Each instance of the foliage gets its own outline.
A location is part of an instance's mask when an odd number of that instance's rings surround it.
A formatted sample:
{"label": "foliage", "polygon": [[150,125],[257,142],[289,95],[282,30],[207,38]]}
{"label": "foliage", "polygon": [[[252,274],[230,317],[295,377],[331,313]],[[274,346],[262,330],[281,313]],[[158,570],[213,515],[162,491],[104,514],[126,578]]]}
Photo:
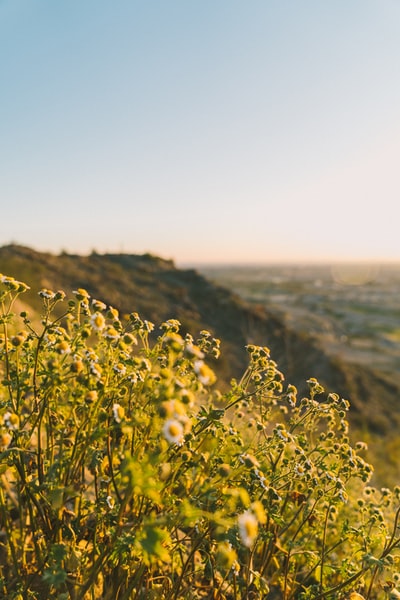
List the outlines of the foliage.
{"label": "foliage", "polygon": [[349,403],[335,394],[326,394],[315,378],[308,381],[309,397],[299,398],[295,386],[287,385],[266,347],[248,346],[249,365],[240,381],[233,380],[228,393],[219,393],[206,358],[219,356],[219,342],[207,331],[201,331],[197,340],[180,333],[180,323],[173,318],[161,324],[155,341],[149,342],[154,325],[134,313],[124,316],[79,288],[68,302],[63,291],[40,290],[43,312],[40,328],[34,326],[25,312],[18,317],[11,312],[16,299],[28,286],[9,277],[1,276],[1,288],[0,481],[0,597],[15,599],[57,598],[63,600],[115,599],[120,600],[156,598],[174,600],[209,598],[232,600],[256,598],[284,599],[355,598],[398,598],[400,488],[376,490],[368,485],[373,468],[362,459],[365,444],[350,445],[346,419]]}

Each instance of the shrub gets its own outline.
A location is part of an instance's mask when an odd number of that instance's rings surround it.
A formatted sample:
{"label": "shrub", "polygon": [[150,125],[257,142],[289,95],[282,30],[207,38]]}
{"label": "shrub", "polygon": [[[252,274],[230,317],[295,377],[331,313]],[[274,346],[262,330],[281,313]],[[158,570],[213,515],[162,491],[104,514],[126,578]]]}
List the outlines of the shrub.
{"label": "shrub", "polygon": [[229,392],[221,395],[215,387],[215,375],[207,364],[207,356],[218,357],[219,344],[208,331],[201,331],[197,340],[180,334],[180,324],[175,318],[161,324],[157,334],[153,325],[134,313],[124,316],[80,288],[67,303],[62,291],[40,290],[44,310],[39,330],[33,326],[27,314],[12,315],[13,302],[28,286],[1,275],[1,290],[0,483],[0,593],[3,598],[76,600],[157,598],[170,600],[210,598],[232,600],[252,598],[296,599],[400,597],[397,590],[399,554],[399,489],[374,489],[368,485],[373,468],[363,460],[364,443],[350,444],[346,417],[350,403],[334,394],[326,394],[315,378],[309,380],[309,397],[299,399],[295,387],[287,384],[267,348],[248,345],[249,365],[240,381],[232,381]]}

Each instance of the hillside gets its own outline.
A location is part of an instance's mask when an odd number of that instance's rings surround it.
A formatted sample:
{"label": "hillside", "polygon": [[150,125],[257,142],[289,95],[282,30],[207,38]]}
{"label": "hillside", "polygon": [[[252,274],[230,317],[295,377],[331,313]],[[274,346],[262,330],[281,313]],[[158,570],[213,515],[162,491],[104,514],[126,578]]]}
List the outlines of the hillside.
{"label": "hillside", "polygon": [[63,253],[58,256],[15,245],[0,247],[0,272],[28,283],[32,289],[24,296],[24,300],[34,312],[40,311],[41,301],[36,293],[42,288],[63,289],[67,294],[79,287],[85,288],[91,295],[115,307],[122,313],[139,312],[141,316],[157,324],[168,318],[179,318],[184,332],[190,332],[196,337],[200,330],[207,329],[222,342],[222,359],[214,367],[223,382],[240,375],[246,364],[247,354],[244,348],[246,344],[251,343],[268,346],[274,359],[285,374],[288,383],[294,383],[302,392],[306,390],[306,379],[316,377],[328,391],[335,391],[352,402],[350,419],[357,428],[381,435],[395,432],[400,422],[397,400],[400,390],[400,383],[382,372],[357,364],[349,364],[330,357],[315,337],[294,331],[275,315],[270,314],[265,308],[248,304],[228,290],[213,284],[194,270],[179,270],[172,262],[150,255],[104,254],[91,253],[88,257]]}

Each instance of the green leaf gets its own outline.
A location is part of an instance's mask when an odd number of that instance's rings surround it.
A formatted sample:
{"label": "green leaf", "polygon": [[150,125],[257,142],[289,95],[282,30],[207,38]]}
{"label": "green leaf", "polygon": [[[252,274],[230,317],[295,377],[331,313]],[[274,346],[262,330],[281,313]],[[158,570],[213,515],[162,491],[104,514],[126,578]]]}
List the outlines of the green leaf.
{"label": "green leaf", "polygon": [[67,578],[67,573],[63,570],[53,571],[49,569],[44,572],[43,577],[43,581],[49,585],[53,586],[57,588],[64,584]]}
{"label": "green leaf", "polygon": [[143,537],[140,538],[139,543],[149,563],[154,562],[154,559],[158,559],[164,562],[170,562],[170,554],[164,545],[170,543],[170,538],[168,532],[152,525],[144,526]]}

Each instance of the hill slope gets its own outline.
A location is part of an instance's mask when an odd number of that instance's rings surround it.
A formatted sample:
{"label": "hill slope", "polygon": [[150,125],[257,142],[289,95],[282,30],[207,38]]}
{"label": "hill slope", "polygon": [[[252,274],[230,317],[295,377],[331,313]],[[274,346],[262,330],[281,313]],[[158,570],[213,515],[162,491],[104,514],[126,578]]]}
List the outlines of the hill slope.
{"label": "hill slope", "polygon": [[244,348],[246,344],[251,343],[268,346],[274,359],[285,375],[287,382],[293,383],[304,393],[307,387],[306,380],[310,377],[316,377],[328,391],[334,391],[351,401],[351,419],[356,426],[380,434],[386,434],[396,429],[400,423],[400,415],[397,402],[400,392],[400,383],[395,378],[360,365],[348,364],[329,357],[319,343],[310,337],[291,330],[281,321],[263,308],[249,305],[227,290],[211,283],[194,270],[179,270],[169,261],[149,255],[106,254],[102,255],[94,253],[88,256],[71,255],[64,253],[58,256],[15,245],[0,247],[0,272],[18,278],[32,287],[23,300],[36,312],[40,311],[41,301],[37,294],[41,288],[62,289],[68,294],[78,287],[83,287],[93,296],[119,309],[121,313],[139,312],[142,317],[152,321],[157,325],[167,318],[179,318],[183,329],[196,337],[200,330],[207,329],[222,342],[222,357],[215,367],[221,379],[227,381],[233,376],[239,376],[246,364],[247,354]]}

